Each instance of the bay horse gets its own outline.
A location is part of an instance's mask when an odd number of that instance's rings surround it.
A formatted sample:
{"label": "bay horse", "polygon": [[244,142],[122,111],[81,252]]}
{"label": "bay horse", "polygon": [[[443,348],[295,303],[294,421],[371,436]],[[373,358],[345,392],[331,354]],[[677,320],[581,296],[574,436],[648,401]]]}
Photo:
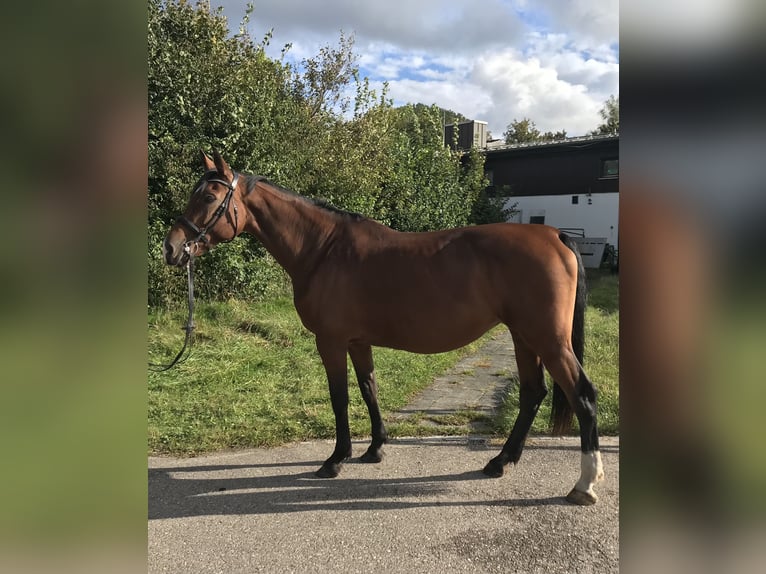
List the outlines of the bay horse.
{"label": "bay horse", "polygon": [[352,456],[352,446],[348,418],[347,353],[350,357],[371,419],[371,444],[360,460],[367,463],[380,463],[387,434],[379,409],[372,351],[373,345],[420,353],[438,353],[460,348],[502,322],[510,331],[515,347],[520,383],[520,409],[509,437],[499,453],[482,470],[488,476],[500,478],[509,462],[517,463],[536,413],[547,392],[543,369],[547,369],[555,382],[552,413],[554,434],[568,431],[573,412],[578,418],[581,443],[581,475],[566,500],[586,506],[597,501],[593,485],[603,478],[596,419],[596,390],[582,368],[585,292],[585,272],[575,243],[563,233],[549,226],[500,223],[420,233],[399,232],[360,215],[342,211],[288,191],[262,177],[238,173],[215,151],[212,159],[201,152],[205,173],[199,180],[185,210],[168,232],[163,247],[166,264],[179,266],[245,231],[258,239],[286,271],[292,280],[295,307],[304,326],[315,335],[317,350],[326,371],[336,426],[336,448],[315,474],[327,479],[339,475],[342,462]]}

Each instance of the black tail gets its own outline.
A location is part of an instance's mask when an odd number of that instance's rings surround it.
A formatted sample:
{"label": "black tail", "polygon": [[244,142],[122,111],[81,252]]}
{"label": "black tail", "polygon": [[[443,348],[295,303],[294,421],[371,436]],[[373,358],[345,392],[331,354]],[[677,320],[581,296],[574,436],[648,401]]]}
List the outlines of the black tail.
{"label": "black tail", "polygon": [[[576,294],[572,332],[572,343],[575,356],[583,366],[584,354],[584,328],[585,310],[587,297],[586,278],[584,266],[577,245],[569,236],[562,232],[558,237],[576,256],[578,268]],[[557,384],[554,384],[551,415],[551,423],[554,435],[569,434],[572,425],[573,411],[564,393]]]}

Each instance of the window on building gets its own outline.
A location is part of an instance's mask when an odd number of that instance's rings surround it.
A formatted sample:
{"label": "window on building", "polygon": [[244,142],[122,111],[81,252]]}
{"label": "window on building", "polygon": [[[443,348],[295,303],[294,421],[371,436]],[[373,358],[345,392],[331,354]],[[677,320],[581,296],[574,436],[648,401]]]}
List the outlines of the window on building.
{"label": "window on building", "polygon": [[616,157],[611,159],[607,159],[602,161],[602,178],[617,178],[619,175],[619,161]]}
{"label": "window on building", "polygon": [[571,199],[571,203],[574,205],[579,204],[579,196],[577,195],[573,195]]}
{"label": "window on building", "polygon": [[530,216],[529,224],[544,224],[545,222],[545,216],[543,215],[537,215],[535,216]]}

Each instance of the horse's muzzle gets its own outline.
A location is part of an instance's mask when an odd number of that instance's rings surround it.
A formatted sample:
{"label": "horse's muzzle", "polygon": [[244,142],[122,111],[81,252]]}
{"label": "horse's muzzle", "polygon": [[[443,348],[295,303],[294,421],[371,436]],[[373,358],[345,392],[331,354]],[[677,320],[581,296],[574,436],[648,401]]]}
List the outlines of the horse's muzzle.
{"label": "horse's muzzle", "polygon": [[174,266],[184,266],[189,258],[189,253],[184,250],[182,246],[176,247],[167,237],[163,243],[163,253],[166,264]]}

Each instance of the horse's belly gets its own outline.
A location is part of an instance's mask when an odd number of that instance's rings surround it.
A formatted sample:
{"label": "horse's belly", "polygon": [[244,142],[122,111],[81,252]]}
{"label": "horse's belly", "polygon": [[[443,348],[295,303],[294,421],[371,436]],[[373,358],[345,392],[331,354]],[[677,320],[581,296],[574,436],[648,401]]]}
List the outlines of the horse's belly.
{"label": "horse's belly", "polygon": [[427,354],[450,351],[465,346],[480,337],[500,322],[495,317],[476,315],[468,317],[447,313],[439,315],[425,316],[419,312],[408,315],[380,317],[377,321],[368,321],[363,330],[371,345]]}

